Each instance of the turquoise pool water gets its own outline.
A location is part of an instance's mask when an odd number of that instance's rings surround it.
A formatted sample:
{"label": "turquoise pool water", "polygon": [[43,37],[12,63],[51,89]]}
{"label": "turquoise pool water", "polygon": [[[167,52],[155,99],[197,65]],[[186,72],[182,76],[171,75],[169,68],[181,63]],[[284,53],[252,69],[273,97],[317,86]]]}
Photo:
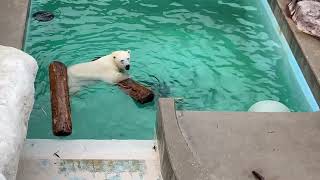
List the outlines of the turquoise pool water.
{"label": "turquoise pool water", "polygon": [[[68,65],[89,61],[98,56],[108,54],[115,50],[128,49],[132,51],[132,67],[130,71],[132,78],[152,87],[159,96],[168,97],[178,97],[183,99],[180,105],[183,109],[194,110],[227,111],[246,111],[251,105],[257,101],[269,99],[280,101],[285,104],[293,111],[312,111],[310,103],[299,85],[289,64],[292,55],[288,50],[286,43],[280,37],[280,31],[275,28],[272,18],[261,1],[253,0],[181,0],[177,1],[161,0],[108,0],[100,1],[78,0],[32,0],[30,14],[41,10],[50,11],[55,14],[55,19],[49,22],[38,22],[30,17],[25,44],[25,50],[36,58],[39,64],[39,70],[36,81],[36,100],[29,124],[28,138],[52,138],[49,85],[48,78],[48,65],[54,60],[59,60]],[[78,95],[72,97],[73,134],[66,138],[83,139],[153,139],[154,126],[156,117],[156,103],[139,105],[116,87],[101,82],[81,91]]]}

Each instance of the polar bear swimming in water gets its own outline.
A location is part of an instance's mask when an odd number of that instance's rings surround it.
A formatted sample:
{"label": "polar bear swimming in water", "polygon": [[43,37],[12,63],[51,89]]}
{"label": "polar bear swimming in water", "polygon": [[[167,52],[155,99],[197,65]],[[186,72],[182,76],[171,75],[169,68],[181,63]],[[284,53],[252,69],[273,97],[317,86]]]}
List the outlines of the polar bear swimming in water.
{"label": "polar bear swimming in water", "polygon": [[84,86],[88,85],[96,81],[103,81],[111,84],[115,84],[119,82],[129,78],[129,77],[126,71],[130,69],[130,50],[125,51],[115,51],[108,55],[102,57],[96,60],[89,62],[77,64],[72,66],[68,67],[68,82],[70,93],[72,94],[80,90]]}

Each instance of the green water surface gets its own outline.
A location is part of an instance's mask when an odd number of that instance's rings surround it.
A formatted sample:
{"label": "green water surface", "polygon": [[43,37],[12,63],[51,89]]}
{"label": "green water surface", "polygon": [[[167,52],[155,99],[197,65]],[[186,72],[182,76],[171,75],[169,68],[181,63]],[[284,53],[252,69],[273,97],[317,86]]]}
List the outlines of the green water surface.
{"label": "green water surface", "polygon": [[[54,138],[51,129],[51,113],[48,74],[48,65],[54,60],[58,60],[68,65],[90,61],[96,57],[108,54],[113,51],[130,49],[132,62],[130,74],[135,80],[152,87],[158,96],[182,98],[181,108],[191,110],[230,111],[246,111],[251,105],[257,101],[268,99],[280,101],[288,106],[293,111],[309,111],[306,100],[296,97],[296,91],[290,80],[284,77],[287,68],[282,66],[288,59],[288,54],[278,36],[279,32],[272,28],[270,19],[260,1],[254,0],[112,0],[32,0],[30,14],[42,10],[54,12],[55,18],[49,22],[38,22],[30,16],[25,46],[25,50],[37,59],[39,66],[39,70],[36,81],[36,100],[29,124],[28,138]],[[83,90],[72,98],[73,134],[66,138],[81,139],[149,139],[153,138],[156,115],[156,106],[155,102],[144,105],[138,104],[116,87],[101,82]]]}

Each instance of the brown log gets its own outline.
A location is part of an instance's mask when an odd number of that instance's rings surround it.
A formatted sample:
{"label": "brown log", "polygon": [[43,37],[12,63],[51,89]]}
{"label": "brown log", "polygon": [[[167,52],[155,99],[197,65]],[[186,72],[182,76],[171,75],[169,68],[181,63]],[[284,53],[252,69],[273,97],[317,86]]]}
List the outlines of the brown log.
{"label": "brown log", "polygon": [[60,62],[55,61],[50,64],[49,69],[50,84],[51,98],[52,120],[52,122],[53,134],[57,136],[66,136],[71,134],[72,132],[71,110],[70,107],[69,94],[68,83],[67,68],[64,64]]}
{"label": "brown log", "polygon": [[149,89],[131,79],[127,79],[118,83],[118,86],[127,94],[133,98],[133,99],[142,104],[147,103],[153,101],[154,97],[154,93]]}

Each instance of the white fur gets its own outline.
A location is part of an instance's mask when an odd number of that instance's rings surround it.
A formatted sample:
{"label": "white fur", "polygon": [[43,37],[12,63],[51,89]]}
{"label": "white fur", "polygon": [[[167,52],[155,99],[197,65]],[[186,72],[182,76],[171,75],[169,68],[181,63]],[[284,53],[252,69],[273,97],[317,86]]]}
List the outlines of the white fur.
{"label": "white fur", "polygon": [[70,92],[71,94],[79,90],[83,86],[85,86],[95,81],[103,81],[111,84],[115,84],[119,82],[129,78],[128,74],[125,71],[125,66],[130,64],[130,51],[116,51],[108,55],[102,57],[94,61],[78,64],[72,66],[68,68],[68,81]]}

